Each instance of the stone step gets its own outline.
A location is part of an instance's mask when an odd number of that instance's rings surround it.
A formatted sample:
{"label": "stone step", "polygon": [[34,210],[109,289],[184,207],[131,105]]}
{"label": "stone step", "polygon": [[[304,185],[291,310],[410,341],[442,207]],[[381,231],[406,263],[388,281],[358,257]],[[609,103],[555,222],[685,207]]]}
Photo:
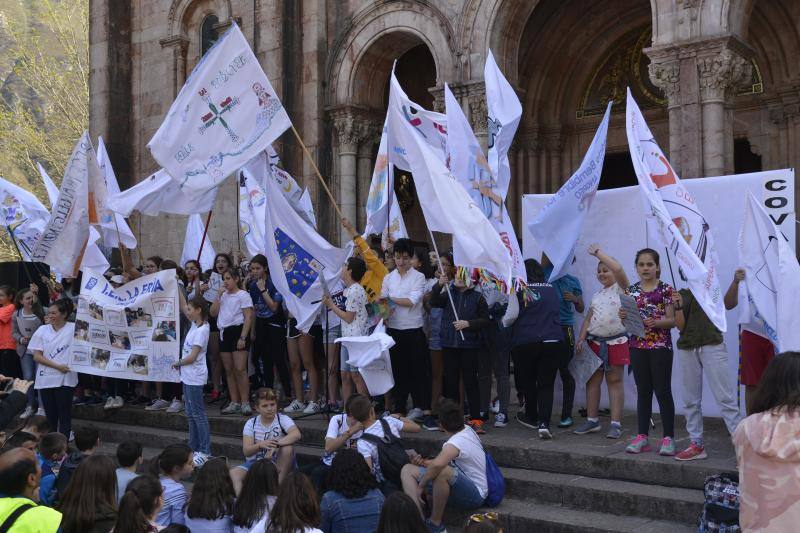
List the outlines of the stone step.
{"label": "stone step", "polygon": [[[487,434],[482,436],[484,446],[500,466],[565,474],[575,476],[618,480],[638,483],[692,489],[702,489],[705,477],[722,472],[736,471],[735,454],[728,434],[713,420],[708,424],[705,437],[709,458],[701,461],[679,462],[670,457],[661,457],[654,453],[632,455],[624,452],[627,440],[633,435],[627,430],[622,439],[615,441],[604,438],[604,432],[581,436],[575,435],[570,430],[553,428],[554,440],[544,441],[535,438],[535,432],[512,420],[506,428],[487,428]],[[101,406],[81,406],[74,409],[74,419],[111,422],[136,427],[149,427],[187,432],[187,422],[184,414],[172,414],[161,411],[147,412],[138,407],[127,407],[114,411],[104,411]],[[211,431],[215,436],[240,438],[245,417],[219,415],[216,406],[207,406]],[[302,444],[322,448],[328,420],[322,414],[296,421],[303,435]],[[427,457],[438,453],[444,440],[444,433],[424,431],[405,436],[406,444]],[[688,445],[688,435],[679,429],[675,443],[679,449]],[[635,427],[633,416],[623,419],[623,427]]]}
{"label": "stone step", "polygon": [[[666,520],[687,525],[695,522],[702,508],[703,496],[700,490],[679,488],[524,469],[502,467],[507,486],[507,498],[561,507],[565,513],[578,510],[625,517],[640,517],[652,520]],[[145,453],[146,460],[168,445],[186,441],[187,436],[184,431],[147,427],[136,427],[107,422],[93,422],[78,420],[75,425],[91,424],[99,430],[104,447],[112,454],[116,443],[126,440],[142,442],[150,452]],[[228,457],[231,465],[242,462],[240,437],[213,435],[212,440],[212,454]],[[300,465],[319,462],[323,451],[321,446],[297,445],[296,451]]]}

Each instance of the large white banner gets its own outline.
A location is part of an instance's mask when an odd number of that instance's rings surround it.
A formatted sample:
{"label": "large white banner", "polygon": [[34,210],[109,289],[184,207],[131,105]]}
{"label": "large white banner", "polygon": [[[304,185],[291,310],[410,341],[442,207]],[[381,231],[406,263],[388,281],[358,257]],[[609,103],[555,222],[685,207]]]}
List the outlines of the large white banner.
{"label": "large white banner", "polygon": [[384,124],[379,145],[378,152],[372,176],[367,200],[365,204],[366,216],[366,225],[363,236],[365,239],[372,234],[382,235],[382,242],[390,238],[394,240],[408,237],[408,235],[394,189],[392,177],[393,169],[389,162],[387,132],[386,124]]}
{"label": "large white banner", "polygon": [[234,23],[197,64],[179,93],[158,130],[148,144],[154,158],[182,186],[198,190],[206,190],[220,184],[224,179],[266,148],[292,125],[277,95],[239,27]]}
{"label": "large white banner", "polygon": [[[787,169],[748,174],[687,180],[681,182],[705,215],[711,227],[715,228],[716,243],[719,254],[719,269],[722,292],[726,290],[739,263],[738,254],[739,229],[745,216],[745,203],[748,190],[753,192],[771,218],[788,239],[789,248],[795,250],[795,179],[793,170]],[[680,278],[674,256],[669,258],[662,244],[649,238],[645,220],[645,214],[637,186],[598,191],[576,247],[576,262],[569,271],[581,281],[587,308],[592,295],[602,288],[596,278],[597,260],[584,252],[590,244],[596,242],[622,263],[632,283],[637,280],[634,261],[636,251],[645,247],[655,248],[661,255],[661,279],[678,288],[689,288]],[[522,202],[523,216],[523,255],[527,258],[540,258],[541,248],[527,229],[527,221],[532,220],[553,195],[525,195]],[[735,380],[738,372],[738,327],[739,308],[726,313],[730,326],[725,335],[731,379]],[[673,373],[673,392],[677,410],[683,410],[681,373],[677,356]],[[709,390],[704,390],[703,414],[718,416],[719,410]],[[635,388],[632,376],[626,376],[626,407],[635,409],[636,402]],[[677,340],[677,330],[672,329],[673,341]],[[576,322],[580,328],[582,317],[576,316]],[[580,389],[576,397],[581,398],[583,393]]]}
{"label": "large white banner", "polygon": [[174,268],[142,277],[115,289],[106,280],[100,272],[84,271],[75,324],[75,332],[70,351],[70,368],[78,372],[130,380],[179,382],[181,376],[171,365],[178,360],[180,352],[180,331],[178,286]]}

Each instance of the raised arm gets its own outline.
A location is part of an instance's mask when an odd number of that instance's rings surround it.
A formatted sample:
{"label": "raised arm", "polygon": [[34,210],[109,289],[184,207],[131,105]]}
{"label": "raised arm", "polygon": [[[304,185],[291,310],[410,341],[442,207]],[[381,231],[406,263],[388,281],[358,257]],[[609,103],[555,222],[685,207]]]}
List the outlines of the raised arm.
{"label": "raised arm", "polygon": [[735,271],[733,279],[724,296],[724,303],[726,310],[733,310],[738,304],[738,291],[740,282],[745,279],[745,273],[744,269],[740,268]]}
{"label": "raised arm", "polygon": [[591,244],[588,249],[588,254],[595,256],[598,260],[606,265],[613,274],[618,285],[625,290],[629,285],[629,281],[623,267],[617,260],[600,249],[599,244]]}

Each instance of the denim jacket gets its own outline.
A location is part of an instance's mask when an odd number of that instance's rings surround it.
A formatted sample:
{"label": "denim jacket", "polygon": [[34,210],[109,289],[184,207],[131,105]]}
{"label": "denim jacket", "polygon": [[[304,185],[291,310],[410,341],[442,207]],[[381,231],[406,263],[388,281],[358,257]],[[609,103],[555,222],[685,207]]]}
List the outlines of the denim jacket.
{"label": "denim jacket", "polygon": [[340,493],[333,491],[329,491],[324,494],[321,504],[321,529],[326,533],[365,533],[377,531],[381,511],[384,501],[384,495],[377,489],[372,489],[364,496],[360,498],[349,499]]}

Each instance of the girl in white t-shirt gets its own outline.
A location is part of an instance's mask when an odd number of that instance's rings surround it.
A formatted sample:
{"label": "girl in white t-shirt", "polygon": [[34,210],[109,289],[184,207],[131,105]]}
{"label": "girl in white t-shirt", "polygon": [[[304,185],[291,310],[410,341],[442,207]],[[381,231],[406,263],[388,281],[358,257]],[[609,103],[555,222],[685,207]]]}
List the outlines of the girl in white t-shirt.
{"label": "girl in white t-shirt", "polygon": [[208,309],[206,301],[201,297],[196,297],[187,303],[182,291],[178,291],[183,314],[193,323],[182,344],[181,358],[172,366],[179,370],[183,387],[183,393],[185,408],[189,426],[189,446],[194,452],[194,464],[198,467],[205,463],[211,453],[210,444],[210,430],[203,399],[203,388],[208,378],[208,372],[206,364],[206,358],[210,329],[207,321],[208,315]]}
{"label": "girl in white t-shirt", "polygon": [[[220,333],[215,316],[209,316],[210,335],[207,356],[210,361],[212,384],[211,403],[218,402],[222,394],[222,362],[220,356]],[[214,260],[213,269],[209,274],[206,282],[201,283],[198,289],[200,293],[210,305],[214,303],[223,284],[224,273],[231,269],[233,262],[229,254],[225,253],[216,253]]]}
{"label": "girl in white t-shirt", "polygon": [[253,415],[249,400],[248,355],[251,328],[254,316],[252,300],[248,292],[241,289],[239,272],[230,268],[223,276],[223,286],[218,292],[218,297],[211,306],[211,316],[216,317],[220,335],[220,353],[225,371],[231,402],[221,413],[226,414],[241,414],[247,416]]}
{"label": "girl in white t-shirt", "polygon": [[71,344],[74,334],[74,324],[66,321],[73,308],[72,302],[66,298],[50,304],[47,315],[48,323],[35,331],[28,344],[28,349],[33,352],[34,360],[38,365],[34,387],[40,392],[45,413],[51,428],[58,431],[69,438],[71,429],[71,412],[74,389],[78,382],[77,373],[70,370],[68,366]]}
{"label": "girl in white t-shirt", "polygon": [[588,247],[588,253],[598,258],[597,279],[604,287],[592,297],[590,308],[582,326],[577,345],[588,341],[588,346],[603,362],[586,384],[587,396],[587,421],[575,428],[574,433],[581,435],[600,430],[599,413],[599,405],[602,381],[605,375],[611,407],[611,426],[606,437],[616,439],[621,437],[621,419],[624,400],[624,386],[623,382],[624,366],[630,363],[630,358],[626,330],[619,317],[620,303],[620,295],[625,293],[625,288],[629,286],[629,281],[622,265],[612,257],[602,251],[596,243]]}

